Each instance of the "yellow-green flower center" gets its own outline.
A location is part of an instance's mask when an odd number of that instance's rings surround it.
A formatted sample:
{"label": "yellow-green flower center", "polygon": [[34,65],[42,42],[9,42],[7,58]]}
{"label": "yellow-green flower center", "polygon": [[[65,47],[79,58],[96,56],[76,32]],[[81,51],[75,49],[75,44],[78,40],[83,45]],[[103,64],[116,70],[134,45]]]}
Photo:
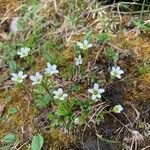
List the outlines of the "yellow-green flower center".
{"label": "yellow-green flower center", "polygon": [[113,74],[115,75],[113,76],[115,76],[119,75],[118,74],[117,70],[116,72],[115,70]]}
{"label": "yellow-green flower center", "polygon": [[61,93],[57,95],[59,96],[57,97],[61,98],[63,95],[63,93]]}
{"label": "yellow-green flower center", "polygon": [[94,90],[93,94],[96,95],[98,95],[98,91],[96,90]]}
{"label": "yellow-green flower center", "polygon": [[22,78],[21,77],[17,77],[17,81],[20,82],[22,81]]}

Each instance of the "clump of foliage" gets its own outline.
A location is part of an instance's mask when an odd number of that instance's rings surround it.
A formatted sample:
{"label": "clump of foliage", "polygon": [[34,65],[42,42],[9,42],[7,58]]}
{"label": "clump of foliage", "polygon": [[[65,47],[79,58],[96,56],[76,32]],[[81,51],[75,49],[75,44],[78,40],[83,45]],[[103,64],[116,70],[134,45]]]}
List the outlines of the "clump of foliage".
{"label": "clump of foliage", "polygon": [[[53,127],[63,128],[67,131],[72,131],[82,126],[86,126],[90,124],[99,125],[103,122],[107,114],[119,114],[124,111],[124,107],[119,103],[115,105],[110,104],[105,95],[106,90],[115,80],[120,80],[125,72],[120,66],[118,62],[120,57],[118,52],[111,44],[109,30],[113,31],[116,30],[117,26],[111,18],[107,15],[105,6],[103,7],[98,1],[90,4],[86,1],[79,0],[74,3],[74,1],[70,0],[66,2],[66,8],[62,13],[62,7],[58,11],[58,6],[54,3],[54,15],[50,15],[54,19],[47,18],[47,14],[44,13],[49,10],[49,5],[43,5],[37,0],[30,0],[27,4],[23,4],[20,10],[20,17],[18,20],[15,33],[11,33],[10,36],[14,38],[20,32],[19,38],[15,41],[7,41],[0,44],[0,48],[3,50],[1,58],[5,61],[9,68],[11,76],[11,80],[18,91],[24,91],[30,95],[38,110],[50,109],[50,110],[47,116],[50,122],[50,126]],[[97,69],[96,62],[101,54],[105,54],[104,57],[110,64],[106,69],[100,71],[108,76],[108,80],[98,79],[95,69]],[[38,133],[33,136],[29,149],[36,150],[42,149],[44,143],[44,139],[42,135]],[[136,19],[132,22],[136,29],[146,31],[150,29],[149,22],[142,20],[142,14],[140,19]],[[74,48],[72,61],[64,60],[62,53],[62,51],[71,43]],[[3,138],[3,143],[9,143],[11,147],[17,140],[17,136],[13,133],[8,133]],[[129,10],[129,5],[125,3],[119,3],[110,6],[118,9],[120,20],[122,20],[120,10],[126,11]],[[40,57],[43,62],[48,65],[38,70],[34,68],[36,63],[35,59]],[[148,64],[144,63],[144,65],[139,68],[140,75],[143,76],[150,72]],[[14,115],[18,113],[19,109],[12,105],[7,111],[9,115]],[[90,56],[93,57],[93,53],[96,48],[102,49],[106,46],[106,48],[104,53],[100,51],[97,52],[96,58],[89,62]],[[72,42],[70,42],[72,36],[79,34],[83,27],[85,36],[81,35],[79,39]],[[11,102],[12,98],[6,89],[5,95],[7,103]],[[92,18],[97,23],[95,30],[92,30],[93,26],[88,18]],[[0,116],[0,122],[4,122],[5,118]],[[65,70],[62,66],[66,63],[67,64]],[[100,32],[94,36],[98,29]],[[132,131],[124,126],[126,128],[132,133]],[[102,3],[107,3],[108,1]]]}
{"label": "clump of foliage", "polygon": [[[106,113],[102,111],[96,118],[89,118],[89,116],[92,116],[95,110],[98,113],[97,107],[94,105],[98,102],[100,106],[102,101],[102,96],[105,91],[105,89],[101,87],[99,83],[94,83],[92,88],[85,89],[85,93],[89,93],[88,97],[83,99],[77,98],[68,94],[69,90],[66,88],[64,93],[63,84],[58,84],[57,81],[60,72],[55,64],[47,63],[47,67],[46,67],[44,72],[36,72],[35,75],[30,75],[30,79],[32,82],[31,89],[28,89],[36,103],[37,107],[42,108],[40,109],[50,106],[52,107],[52,111],[49,113],[48,117],[51,121],[51,125],[57,127],[63,127],[69,129],[71,129],[78,125],[82,125],[92,121],[99,124],[103,119]],[[77,42],[77,48],[81,55],[77,55],[74,59],[75,59],[74,66],[75,72],[78,72],[78,76],[83,73],[80,71],[83,70],[86,64],[89,50],[91,50],[93,46],[87,39],[82,42]],[[13,73],[11,80],[14,81],[15,85],[26,89],[26,86],[23,81],[27,78],[27,74],[24,74],[22,70],[18,73]],[[118,66],[113,66],[110,72],[110,76],[112,81],[116,78],[120,79],[124,71]],[[107,49],[106,56],[110,59],[114,60],[116,63],[118,58],[118,54],[111,49]],[[25,59],[28,57],[30,49],[28,48],[21,48],[21,51],[17,52],[21,59]],[[119,103],[117,107],[116,105],[113,109],[110,109],[110,112],[120,113],[124,109]],[[102,34],[102,37],[99,37],[104,44],[108,38]],[[76,91],[75,85],[73,85],[74,88],[72,92]],[[87,75],[84,72],[83,75]]]}

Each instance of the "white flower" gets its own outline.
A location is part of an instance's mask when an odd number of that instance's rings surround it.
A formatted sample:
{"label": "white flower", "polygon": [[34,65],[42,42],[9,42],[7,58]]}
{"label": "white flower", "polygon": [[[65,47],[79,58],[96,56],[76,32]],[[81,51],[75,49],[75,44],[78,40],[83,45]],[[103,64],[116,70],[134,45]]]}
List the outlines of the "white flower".
{"label": "white flower", "polygon": [[78,67],[78,65],[82,64],[82,60],[83,60],[81,57],[81,55],[77,56],[79,57],[75,57],[75,63]]}
{"label": "white flower", "polygon": [[95,83],[93,88],[92,89],[88,89],[88,92],[92,94],[92,100],[96,100],[96,98],[100,99],[101,97],[101,93],[105,92],[105,90],[101,88],[99,88],[99,84],[97,83]]}
{"label": "white flower", "polygon": [[38,72],[36,72],[35,76],[30,76],[30,78],[33,82],[32,85],[40,84],[43,78],[43,75]]}
{"label": "white flower", "polygon": [[112,67],[112,69],[110,73],[113,77],[117,77],[117,78],[121,79],[121,74],[125,73],[123,72],[125,71],[121,70],[119,66],[115,67]]}
{"label": "white flower", "polygon": [[75,118],[74,122],[76,125],[80,123],[80,122],[79,118]]}
{"label": "white flower", "polygon": [[62,89],[63,88],[58,88],[58,90],[53,92],[54,95],[55,93],[54,99],[58,99],[63,101],[64,99],[68,97],[68,94],[64,93]]}
{"label": "white flower", "polygon": [[20,51],[17,52],[18,56],[19,54],[21,58],[26,57],[28,54],[30,50],[30,48],[24,47],[26,48],[21,48]]}
{"label": "white flower", "polygon": [[85,50],[92,47],[93,45],[92,44],[87,41],[89,40],[84,40],[83,43],[79,42],[77,42],[77,44],[81,50],[82,49]]}
{"label": "white flower", "polygon": [[23,72],[21,70],[18,74],[14,73],[12,73],[12,77],[11,80],[17,83],[22,83],[23,82],[23,78],[24,80],[27,76],[28,75],[23,75]]}
{"label": "white flower", "polygon": [[45,70],[45,74],[49,76],[51,76],[51,75],[59,73],[58,69],[57,71],[57,66],[56,65],[52,65],[49,63],[47,63],[47,68]]}
{"label": "white flower", "polygon": [[113,112],[116,113],[121,113],[121,112],[123,109],[124,108],[120,105],[117,105],[113,107]]}

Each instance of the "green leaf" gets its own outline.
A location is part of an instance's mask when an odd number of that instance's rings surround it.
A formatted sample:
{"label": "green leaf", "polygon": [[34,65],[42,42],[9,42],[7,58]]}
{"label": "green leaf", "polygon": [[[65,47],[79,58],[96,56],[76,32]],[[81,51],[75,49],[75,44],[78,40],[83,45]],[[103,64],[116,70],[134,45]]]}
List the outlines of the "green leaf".
{"label": "green leaf", "polygon": [[37,87],[33,89],[34,93],[36,94],[40,94],[44,93],[45,90],[43,86],[37,86]]}
{"label": "green leaf", "polygon": [[79,105],[78,99],[74,98],[71,100],[71,105],[74,106]]}
{"label": "green leaf", "polygon": [[73,84],[70,88],[70,90],[76,92],[80,92],[81,88],[81,87],[82,86],[78,85]]}
{"label": "green leaf", "polygon": [[101,138],[101,140],[107,143],[114,144],[119,143],[119,141],[117,141],[109,139]]}
{"label": "green leaf", "polygon": [[72,114],[72,109],[71,108],[67,103],[63,102],[59,102],[58,110],[57,110],[56,114],[62,116],[68,116]]}
{"label": "green leaf", "polygon": [[51,62],[52,58],[49,52],[47,51],[43,51],[43,56],[47,61]]}
{"label": "green leaf", "polygon": [[137,19],[133,21],[133,24],[140,29],[146,30],[149,31],[150,29],[150,23],[147,23],[142,20]]}
{"label": "green leaf", "polygon": [[90,41],[92,36],[92,29],[89,29],[89,30],[86,35],[85,34],[84,40],[86,40]]}
{"label": "green leaf", "polygon": [[38,4],[39,1],[37,0],[29,0],[29,1],[31,4],[32,5]]}
{"label": "green leaf", "polygon": [[50,102],[51,101],[51,97],[49,95],[45,95],[43,96],[38,96],[35,102],[36,102],[37,107],[39,108],[43,108],[47,107],[47,106]]}
{"label": "green leaf", "polygon": [[49,120],[53,120],[57,119],[57,116],[55,114],[51,113],[49,113],[48,116]]}
{"label": "green leaf", "polygon": [[51,113],[48,114],[48,118],[51,122],[51,125],[54,127],[59,127],[64,125],[64,121],[62,117],[60,116],[59,118],[58,115]]}
{"label": "green leaf", "polygon": [[122,11],[126,11],[130,9],[128,8],[130,8],[128,4],[121,2],[119,4],[119,9]]}
{"label": "green leaf", "polygon": [[17,70],[17,66],[15,61],[13,60],[11,60],[7,63],[9,64],[9,67],[13,73],[14,72]]}
{"label": "green leaf", "polygon": [[42,147],[44,143],[44,140],[41,134],[36,134],[38,135],[33,136],[32,143],[31,144],[32,150],[41,150]]}
{"label": "green leaf", "polygon": [[8,113],[13,114],[17,113],[17,111],[18,111],[16,107],[12,107],[8,109]]}
{"label": "green leaf", "polygon": [[139,72],[142,77],[146,74],[150,72],[150,68],[148,64],[145,63],[144,65],[139,68]]}
{"label": "green leaf", "polygon": [[108,33],[102,33],[101,35],[97,35],[99,36],[97,37],[99,42],[101,43],[99,44],[102,44],[108,41],[109,40],[109,36]]}
{"label": "green leaf", "polygon": [[27,56],[27,57],[23,59],[25,59],[27,63],[31,65],[33,63],[33,59],[32,56]]}
{"label": "green leaf", "polygon": [[5,136],[3,139],[3,141],[7,143],[12,142],[14,142],[16,140],[16,136],[12,133],[10,133],[6,135]]}
{"label": "green leaf", "polygon": [[118,60],[118,53],[113,50],[115,49],[111,48],[108,48],[106,52],[106,56],[110,59],[116,61]]}

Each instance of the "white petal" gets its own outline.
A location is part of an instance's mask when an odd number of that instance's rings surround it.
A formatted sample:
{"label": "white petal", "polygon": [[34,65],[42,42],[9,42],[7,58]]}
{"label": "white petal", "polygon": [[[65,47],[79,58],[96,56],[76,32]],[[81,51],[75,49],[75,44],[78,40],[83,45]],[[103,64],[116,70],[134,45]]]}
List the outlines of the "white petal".
{"label": "white petal", "polygon": [[83,46],[83,43],[79,42],[77,42],[77,44],[82,50]]}
{"label": "white petal", "polygon": [[60,72],[57,70],[56,69],[54,73],[56,73],[56,74]]}
{"label": "white petal", "polygon": [[50,68],[51,68],[51,64],[49,63],[47,63],[47,67]]}
{"label": "white petal", "polygon": [[121,79],[121,75],[119,74],[115,76],[118,78]]}
{"label": "white petal", "polygon": [[54,99],[58,99],[58,95],[57,97],[55,94]]}
{"label": "white petal", "polygon": [[118,105],[119,110],[122,111],[123,109],[124,108],[120,105]]}
{"label": "white petal", "polygon": [[112,67],[112,71],[115,71],[117,69],[114,67]]}
{"label": "white petal", "polygon": [[21,58],[25,57],[26,56],[21,54],[20,57]]}
{"label": "white petal", "polygon": [[78,58],[75,58],[75,64],[77,65],[81,64],[80,63]]}
{"label": "white petal", "polygon": [[12,73],[13,78],[14,77],[15,77],[19,76],[15,73]]}
{"label": "white petal", "polygon": [[98,90],[99,86],[98,82],[97,84],[96,82],[94,85],[94,90]]}
{"label": "white petal", "polygon": [[43,77],[44,76],[40,74],[40,78],[42,79]]}
{"label": "white petal", "polygon": [[73,59],[76,61],[79,59],[76,57]]}
{"label": "white petal", "polygon": [[31,48],[26,48],[26,52],[29,53],[30,49]]}
{"label": "white petal", "polygon": [[20,52],[17,52],[18,55],[22,55],[22,52],[18,51]]}
{"label": "white petal", "polygon": [[11,78],[12,81],[16,81],[16,78],[14,77]]}
{"label": "white petal", "polygon": [[81,61],[80,59],[79,64],[82,64],[82,60]]}
{"label": "white petal", "polygon": [[67,98],[63,96],[59,99],[61,100],[65,100]]}
{"label": "white petal", "polygon": [[27,53],[25,48],[21,49],[21,52],[23,53]]}
{"label": "white petal", "polygon": [[118,72],[119,74],[123,74],[125,72],[123,70],[119,70]]}
{"label": "white petal", "polygon": [[91,48],[93,45],[92,44],[88,44],[88,48]]}
{"label": "white petal", "polygon": [[43,75],[38,72],[36,72],[36,77],[41,78],[42,80],[43,76]]}
{"label": "white petal", "polygon": [[102,95],[98,94],[95,96],[98,97],[100,99],[102,97],[100,96]]}
{"label": "white petal", "polygon": [[40,73],[38,72],[37,71],[35,75],[37,76],[40,76]]}
{"label": "white petal", "polygon": [[21,71],[19,71],[18,75],[21,76],[23,75],[23,72]]}
{"label": "white petal", "polygon": [[68,97],[68,94],[64,93],[63,96],[63,97],[67,98],[65,97]]}
{"label": "white petal", "polygon": [[62,96],[62,97],[58,99],[63,100],[66,99]]}
{"label": "white petal", "polygon": [[78,57],[79,61],[81,59],[81,55],[79,55]]}
{"label": "white petal", "polygon": [[103,89],[98,89],[99,94],[100,93],[104,93],[106,91]]}
{"label": "white petal", "polygon": [[21,48],[20,51],[23,52],[24,50],[24,48]]}
{"label": "white petal", "polygon": [[88,44],[88,40],[84,40],[84,45],[87,46]]}
{"label": "white petal", "polygon": [[44,68],[46,69],[44,70],[48,72],[50,70],[48,68]]}
{"label": "white petal", "polygon": [[116,70],[119,71],[120,69],[119,65],[118,67],[117,65]]}
{"label": "white petal", "polygon": [[27,52],[27,49],[25,48],[23,48],[23,52]]}
{"label": "white petal", "polygon": [[53,94],[58,95],[59,95],[59,92],[57,91],[53,91]]}
{"label": "white petal", "polygon": [[63,93],[62,87],[61,89],[60,87],[57,91],[60,93]]}
{"label": "white petal", "polygon": [[30,80],[35,81],[36,80],[35,76],[30,76]]}
{"label": "white petal", "polygon": [[79,62],[76,62],[76,66],[79,66]]}
{"label": "white petal", "polygon": [[28,75],[22,75],[22,79],[25,79],[27,76]]}
{"label": "white petal", "polygon": [[92,100],[95,100],[96,99],[96,95],[92,95]]}
{"label": "white petal", "polygon": [[94,90],[93,92],[93,89],[88,89],[88,92],[93,94]]}
{"label": "white petal", "polygon": [[56,65],[52,65],[52,69],[55,70],[56,70],[57,66]]}

